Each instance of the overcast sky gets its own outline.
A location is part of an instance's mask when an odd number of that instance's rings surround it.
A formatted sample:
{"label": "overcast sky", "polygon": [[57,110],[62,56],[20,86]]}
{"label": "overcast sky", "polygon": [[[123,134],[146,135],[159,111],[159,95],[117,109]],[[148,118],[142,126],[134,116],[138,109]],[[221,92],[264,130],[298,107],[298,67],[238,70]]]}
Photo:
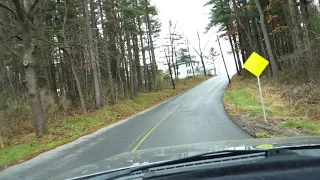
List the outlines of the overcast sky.
{"label": "overcast sky", "polygon": [[[164,37],[167,37],[169,27],[168,26],[170,18],[174,23],[178,20],[178,26],[177,31],[180,33],[185,35],[194,46],[197,46],[198,41],[196,34],[198,29],[201,35],[202,47],[203,47],[209,39],[209,43],[206,50],[209,51],[210,47],[214,47],[219,54],[220,54],[218,43],[216,42],[217,31],[218,27],[212,28],[205,36],[203,33],[209,21],[209,7],[202,7],[208,0],[151,0],[151,4],[155,5],[158,9],[159,13],[159,17],[161,21],[162,25],[162,30],[159,41],[157,41],[158,46],[165,43]],[[226,40],[221,39],[223,53],[225,57],[229,72],[235,73],[235,68],[234,61],[231,55],[227,53],[231,51],[230,47]],[[221,56],[217,57],[218,67],[221,73],[225,73],[225,72]],[[163,57],[164,55],[161,51],[164,49],[160,47],[157,51],[157,57]],[[197,55],[193,50],[190,54]],[[213,68],[209,64],[207,69]],[[165,67],[159,64],[160,69]],[[197,60],[200,61],[200,60],[197,56]]]}

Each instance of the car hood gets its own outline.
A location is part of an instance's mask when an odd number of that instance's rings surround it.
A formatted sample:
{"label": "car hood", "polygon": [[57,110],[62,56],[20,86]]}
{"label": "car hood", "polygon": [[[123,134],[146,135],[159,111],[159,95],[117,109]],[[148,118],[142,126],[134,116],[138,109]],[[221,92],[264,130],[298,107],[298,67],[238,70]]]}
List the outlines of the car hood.
{"label": "car hood", "polygon": [[251,150],[264,148],[276,148],[296,146],[316,145],[320,145],[320,136],[314,136],[312,137],[304,137],[282,138],[274,138],[252,139],[241,140],[225,141],[212,142],[192,144],[175,146],[167,147],[162,147],[123,153],[100,161],[95,163],[80,167],[60,175],[51,179],[65,179],[77,177],[100,172],[108,171],[130,167],[143,165],[182,158],[210,152],[225,150]]}

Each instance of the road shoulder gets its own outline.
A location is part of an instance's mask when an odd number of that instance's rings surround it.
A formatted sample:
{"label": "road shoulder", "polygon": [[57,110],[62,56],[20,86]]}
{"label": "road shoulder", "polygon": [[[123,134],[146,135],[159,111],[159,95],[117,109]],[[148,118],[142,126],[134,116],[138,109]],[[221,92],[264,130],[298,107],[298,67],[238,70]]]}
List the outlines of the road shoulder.
{"label": "road shoulder", "polygon": [[225,92],[223,100],[226,111],[234,122],[242,129],[253,137],[257,138],[280,137],[305,136],[306,135],[320,135],[320,125],[317,121],[313,121],[314,117],[306,116],[302,116],[298,112],[297,108],[290,104],[287,99],[283,97],[283,89],[279,84],[275,84],[271,81],[263,77],[263,90],[265,101],[267,116],[267,123],[264,122],[263,115],[256,78],[246,78],[235,76]]}

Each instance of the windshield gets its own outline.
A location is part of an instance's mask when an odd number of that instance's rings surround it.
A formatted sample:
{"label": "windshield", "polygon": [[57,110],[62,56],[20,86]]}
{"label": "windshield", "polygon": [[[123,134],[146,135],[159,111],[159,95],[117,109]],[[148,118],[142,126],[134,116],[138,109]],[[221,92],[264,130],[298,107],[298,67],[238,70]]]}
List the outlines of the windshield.
{"label": "windshield", "polygon": [[59,179],[58,175],[72,173],[76,176],[184,158],[204,153],[226,150],[249,150],[311,145],[320,144],[320,90],[319,83],[320,13],[318,1],[262,0],[188,0],[72,0],[43,1],[35,0],[1,0],[0,5],[0,179]]}

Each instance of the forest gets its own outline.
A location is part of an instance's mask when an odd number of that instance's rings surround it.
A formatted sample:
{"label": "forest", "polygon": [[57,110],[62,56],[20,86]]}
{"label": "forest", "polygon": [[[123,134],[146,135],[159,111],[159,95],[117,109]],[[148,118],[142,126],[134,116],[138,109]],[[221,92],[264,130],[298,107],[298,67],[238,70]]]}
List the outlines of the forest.
{"label": "forest", "polygon": [[[209,22],[207,28],[208,33],[212,27],[217,26],[220,28],[219,37],[228,41],[231,49],[230,53],[233,57],[233,65],[237,70],[237,75],[233,77],[233,81],[225,93],[225,106],[229,114],[236,113],[238,117],[233,117],[234,122],[248,133],[254,137],[296,136],[297,135],[318,135],[319,130],[318,125],[320,114],[320,83],[319,79],[320,57],[319,51],[320,47],[320,26],[319,1],[303,0],[254,0],[250,1],[246,0],[210,0],[204,5],[210,8]],[[262,113],[258,87],[256,77],[249,72],[243,69],[243,65],[253,52],[258,53],[269,61],[269,65],[261,76],[262,82],[262,89],[266,102],[267,116],[270,123],[268,124],[262,120]],[[303,129],[305,132],[298,132]],[[278,128],[278,132],[273,130]]]}
{"label": "forest", "polygon": [[284,72],[290,72],[289,74],[306,82],[311,81],[317,81],[317,70],[320,66],[319,56],[317,51],[319,48],[319,44],[318,40],[320,31],[319,26],[319,6],[318,2],[305,0],[278,0],[262,1],[257,0],[251,1],[243,0],[239,1],[235,0],[210,0],[205,5],[211,8],[210,16],[207,31],[214,26],[218,25],[222,33],[219,38],[224,37],[229,41],[238,75],[241,75],[242,65],[252,52],[256,52],[269,60],[270,64],[267,73],[269,77]]}
{"label": "forest", "polygon": [[61,0],[29,0],[25,1],[17,0],[1,0],[0,5],[0,39],[1,43],[0,54],[1,58],[0,73],[0,136],[5,138],[1,143],[3,148],[3,141],[9,141],[11,137],[21,134],[21,131],[35,132],[36,136],[40,137],[49,133],[47,123],[65,115],[69,115],[73,112],[84,114],[103,107],[116,104],[120,100],[135,98],[139,92],[147,92],[159,88],[159,83],[156,82],[157,74],[157,67],[155,51],[155,40],[159,35],[161,25],[157,17],[157,9],[147,0],[85,0],[81,1]]}

